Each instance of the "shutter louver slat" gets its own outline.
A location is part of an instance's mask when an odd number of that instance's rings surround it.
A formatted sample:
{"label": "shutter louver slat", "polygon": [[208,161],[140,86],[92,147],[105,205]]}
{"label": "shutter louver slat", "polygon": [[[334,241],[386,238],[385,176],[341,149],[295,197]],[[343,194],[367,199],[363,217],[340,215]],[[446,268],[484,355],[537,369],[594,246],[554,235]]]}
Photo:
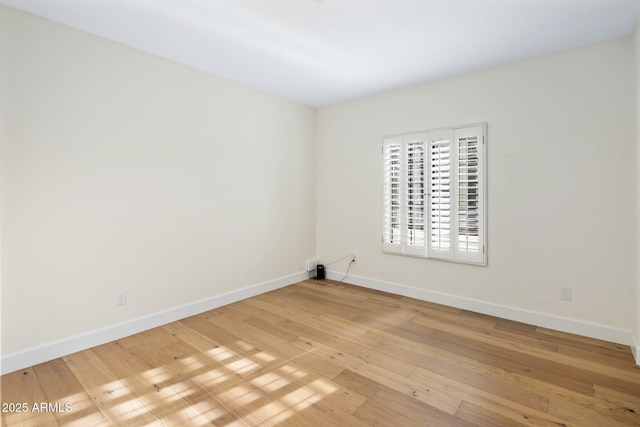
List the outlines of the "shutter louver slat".
{"label": "shutter louver slat", "polygon": [[479,169],[480,159],[479,155],[480,145],[480,139],[478,135],[467,135],[456,138],[458,164],[457,171],[457,211],[456,250],[466,258],[479,256],[482,250],[480,242],[480,207],[479,203],[480,178]]}
{"label": "shutter louver slat", "polygon": [[398,144],[384,146],[384,199],[385,203],[384,208],[384,227],[383,242],[390,244],[401,244],[401,145]]}
{"label": "shutter louver slat", "polygon": [[430,186],[431,200],[430,225],[431,230],[430,241],[430,247],[438,251],[448,251],[451,247],[451,226],[450,222],[451,214],[451,180],[450,141],[446,140],[430,141],[430,156],[431,182]]}
{"label": "shutter louver slat", "polygon": [[407,176],[406,213],[405,244],[411,246],[425,247],[425,224],[424,220],[425,202],[424,188],[425,184],[425,151],[423,142],[412,142],[407,145]]}

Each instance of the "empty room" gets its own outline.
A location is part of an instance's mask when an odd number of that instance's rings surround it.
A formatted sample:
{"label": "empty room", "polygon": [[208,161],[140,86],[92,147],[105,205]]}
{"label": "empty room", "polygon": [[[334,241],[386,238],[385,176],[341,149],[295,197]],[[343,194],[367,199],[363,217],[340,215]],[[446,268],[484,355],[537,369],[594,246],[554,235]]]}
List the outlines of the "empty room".
{"label": "empty room", "polygon": [[640,0],[0,0],[0,206],[1,426],[640,426]]}

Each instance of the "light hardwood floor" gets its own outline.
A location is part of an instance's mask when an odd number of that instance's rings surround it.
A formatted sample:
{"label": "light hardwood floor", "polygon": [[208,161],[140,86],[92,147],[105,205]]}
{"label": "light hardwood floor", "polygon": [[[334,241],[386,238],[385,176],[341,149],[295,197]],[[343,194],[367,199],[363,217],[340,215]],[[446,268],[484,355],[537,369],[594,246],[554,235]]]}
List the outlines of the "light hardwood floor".
{"label": "light hardwood floor", "polygon": [[[617,426],[640,425],[640,368],[634,364],[629,347],[541,328],[340,283],[306,281],[239,302],[110,343],[2,376],[2,403],[28,403],[28,413],[3,413],[2,426],[128,426],[147,425],[192,426],[208,425],[231,426],[428,426]],[[33,404],[53,403],[46,411],[33,412]]]}

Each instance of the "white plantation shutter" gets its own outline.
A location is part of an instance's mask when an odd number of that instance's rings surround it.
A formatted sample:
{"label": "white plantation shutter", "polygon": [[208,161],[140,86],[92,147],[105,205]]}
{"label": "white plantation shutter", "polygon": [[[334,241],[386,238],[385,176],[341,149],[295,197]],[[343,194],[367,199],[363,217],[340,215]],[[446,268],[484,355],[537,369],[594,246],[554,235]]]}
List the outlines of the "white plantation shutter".
{"label": "white plantation shutter", "polygon": [[429,132],[428,136],[430,177],[429,184],[429,256],[438,258],[453,259],[452,240],[452,222],[453,176],[452,151],[453,131],[446,130]]}
{"label": "white plantation shutter", "polygon": [[484,182],[482,170],[484,169],[484,126],[455,129],[454,135],[457,163],[457,224],[454,247],[456,260],[480,263],[484,263],[484,251],[485,247],[484,230]]}
{"label": "white plantation shutter", "polygon": [[384,203],[383,212],[383,251],[410,255],[425,256],[426,252],[425,197],[425,133],[386,138],[383,144],[383,162],[384,176],[383,197]]}
{"label": "white plantation shutter", "polygon": [[426,245],[425,238],[426,234],[425,213],[426,204],[425,201],[425,188],[426,184],[425,167],[425,146],[426,134],[421,133],[404,136],[405,168],[404,204],[403,208],[405,221],[403,225],[404,235],[404,244],[403,253],[410,255],[426,256]]}
{"label": "white plantation shutter", "polygon": [[383,250],[387,252],[393,252],[402,253],[401,205],[402,155],[402,137],[386,138],[383,145],[383,166],[384,174],[383,201],[384,199],[383,216]]}
{"label": "white plantation shutter", "polygon": [[485,172],[485,141],[486,125],[474,125],[385,138],[383,145],[384,189],[383,200],[384,209],[383,251],[387,252],[486,265]]}

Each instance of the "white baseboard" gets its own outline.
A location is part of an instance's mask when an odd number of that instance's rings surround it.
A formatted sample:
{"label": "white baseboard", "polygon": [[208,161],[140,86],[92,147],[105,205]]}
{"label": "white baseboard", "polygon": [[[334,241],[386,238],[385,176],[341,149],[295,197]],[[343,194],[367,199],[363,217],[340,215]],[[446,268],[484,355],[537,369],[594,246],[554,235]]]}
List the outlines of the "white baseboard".
{"label": "white baseboard", "polygon": [[194,315],[273,290],[308,279],[308,272],[301,272],[211,297],[131,320],[55,341],[14,353],[3,355],[0,370],[1,374],[8,373],[93,347]]}
{"label": "white baseboard", "polygon": [[[630,330],[623,329],[540,312],[531,311],[453,295],[409,286],[401,284],[388,282],[350,274],[344,281],[346,283],[436,303],[537,326],[631,346],[633,352],[637,347]],[[340,272],[328,271],[327,278],[333,280],[340,280],[345,274]],[[634,351],[635,361],[640,365],[640,352]]]}

